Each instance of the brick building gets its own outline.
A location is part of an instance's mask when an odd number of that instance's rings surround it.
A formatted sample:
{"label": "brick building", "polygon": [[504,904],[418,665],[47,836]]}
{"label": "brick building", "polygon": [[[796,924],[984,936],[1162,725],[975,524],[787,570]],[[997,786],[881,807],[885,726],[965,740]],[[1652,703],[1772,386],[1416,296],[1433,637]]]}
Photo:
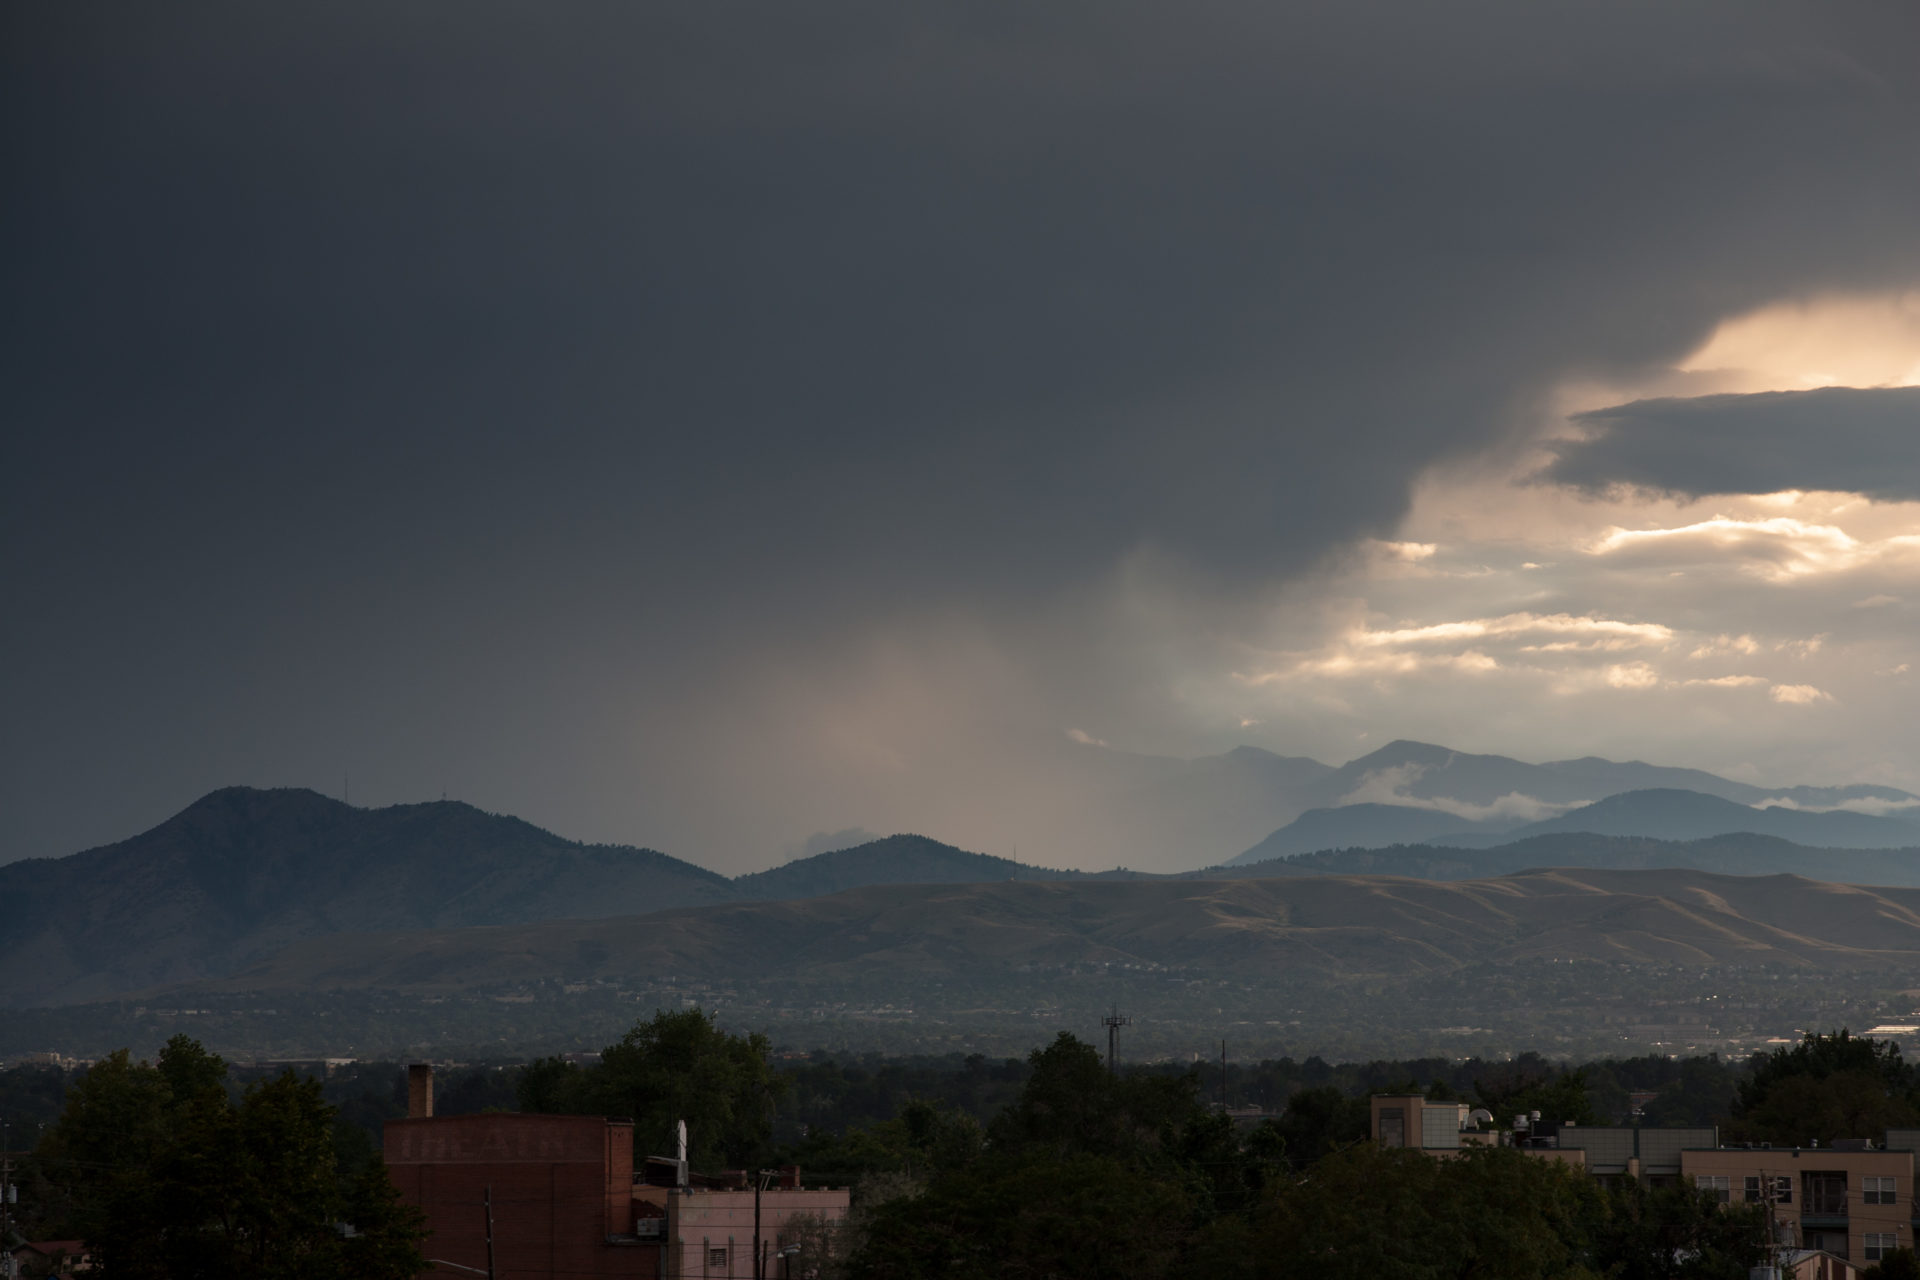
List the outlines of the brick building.
{"label": "brick building", "polygon": [[425,1211],[431,1235],[423,1251],[429,1258],[484,1272],[488,1266],[488,1202],[490,1197],[493,1264],[497,1280],[533,1280],[553,1277],[659,1277],[664,1245],[657,1231],[649,1241],[639,1235],[633,1206],[632,1124],[602,1117],[487,1114],[455,1117],[411,1117],[386,1123],[383,1150],[389,1174],[404,1199]]}
{"label": "brick building", "polygon": [[[409,1118],[387,1122],[384,1135],[384,1162],[403,1199],[425,1211],[431,1235],[422,1250],[443,1275],[486,1273],[490,1259],[497,1280],[561,1280],[574,1277],[638,1277],[659,1280],[786,1280],[780,1253],[797,1239],[803,1217],[831,1226],[844,1221],[850,1197],[845,1189],[805,1189],[796,1168],[788,1168],[757,1191],[740,1171],[717,1177],[687,1173],[683,1159],[649,1159],[635,1170],[632,1122],[604,1117],[497,1113],[452,1117],[432,1116],[432,1070],[418,1065],[409,1071]],[[754,1271],[756,1249],[763,1269]]]}

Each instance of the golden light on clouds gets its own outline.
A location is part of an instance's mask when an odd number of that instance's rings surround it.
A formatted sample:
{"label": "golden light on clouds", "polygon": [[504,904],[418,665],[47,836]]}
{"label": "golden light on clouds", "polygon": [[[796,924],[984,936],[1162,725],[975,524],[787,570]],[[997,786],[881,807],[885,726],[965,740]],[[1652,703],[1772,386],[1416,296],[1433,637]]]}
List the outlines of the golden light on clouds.
{"label": "golden light on clouds", "polygon": [[1920,385],[1920,291],[1866,296],[1832,296],[1776,304],[1724,321],[1704,345],[1678,365],[1679,372],[1728,379],[1737,384],[1715,388],[1724,391],[1800,390],[1826,386],[1880,387]]}
{"label": "golden light on clouds", "polygon": [[1596,556],[1637,558],[1641,564],[1709,565],[1782,584],[1817,575],[1844,573],[1877,564],[1920,568],[1920,535],[1896,534],[1877,539],[1860,540],[1839,527],[1782,516],[1758,520],[1717,516],[1683,526],[1645,529],[1609,528],[1589,549]]}

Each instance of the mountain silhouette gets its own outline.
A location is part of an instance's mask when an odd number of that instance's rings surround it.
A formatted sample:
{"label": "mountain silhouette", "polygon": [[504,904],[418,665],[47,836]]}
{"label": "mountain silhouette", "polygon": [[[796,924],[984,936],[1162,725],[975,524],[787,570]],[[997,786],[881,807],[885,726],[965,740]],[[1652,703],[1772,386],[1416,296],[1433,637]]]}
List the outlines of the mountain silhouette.
{"label": "mountain silhouette", "polygon": [[58,859],[28,859],[0,866],[0,1003],[35,1004],[98,998],[120,991],[211,976],[296,939],[352,931],[494,925],[573,917],[606,917],[728,899],[733,892],[726,878],[654,850],[574,843],[520,820],[450,801],[361,810],[309,790],[233,787],[211,793],[153,829],[127,840]]}

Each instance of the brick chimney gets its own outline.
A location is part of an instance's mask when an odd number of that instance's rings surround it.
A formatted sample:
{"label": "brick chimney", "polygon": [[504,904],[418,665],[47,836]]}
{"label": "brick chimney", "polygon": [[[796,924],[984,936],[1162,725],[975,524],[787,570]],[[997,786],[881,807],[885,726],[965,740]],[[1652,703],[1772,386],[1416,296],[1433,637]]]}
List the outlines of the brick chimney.
{"label": "brick chimney", "polygon": [[433,1116],[433,1068],[430,1062],[409,1064],[407,1071],[408,1087],[408,1119],[427,1118]]}

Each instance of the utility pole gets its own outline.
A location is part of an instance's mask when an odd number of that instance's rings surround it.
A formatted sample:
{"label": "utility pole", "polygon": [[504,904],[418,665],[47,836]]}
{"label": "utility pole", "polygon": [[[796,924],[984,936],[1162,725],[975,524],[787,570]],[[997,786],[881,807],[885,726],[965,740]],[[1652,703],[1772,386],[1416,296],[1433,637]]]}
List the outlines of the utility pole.
{"label": "utility pole", "polygon": [[12,1204],[16,1195],[12,1178],[10,1151],[10,1125],[4,1120],[0,1120],[0,1250],[6,1251],[0,1258],[0,1274],[10,1278],[16,1274],[12,1252],[13,1220]]}
{"label": "utility pole", "polygon": [[[486,1252],[486,1269],[482,1269],[444,1259],[427,1257],[426,1261],[436,1267],[444,1267],[470,1274],[487,1276],[487,1280],[495,1280],[496,1274],[493,1231],[492,1186],[487,1184],[481,1205],[484,1216],[484,1232]],[[461,1202],[471,1207],[473,1202]]]}
{"label": "utility pole", "polygon": [[1223,1038],[1221,1050],[1220,1106],[1224,1115],[1227,1108],[1228,1100],[1228,1066],[1227,1043]]}
{"label": "utility pole", "polygon": [[494,1225],[492,1205],[492,1186],[488,1183],[485,1193],[484,1209],[488,1280],[495,1280],[496,1276],[494,1237]]}
{"label": "utility pole", "polygon": [[1118,1034],[1120,1027],[1131,1024],[1131,1016],[1118,1014],[1117,1006],[1112,1006],[1109,1015],[1102,1019],[1103,1024],[1108,1030],[1108,1063],[1110,1074],[1117,1072],[1117,1052]]}
{"label": "utility pole", "polygon": [[753,1280],[764,1280],[764,1254],[761,1231],[761,1202],[762,1194],[774,1174],[773,1170],[762,1169],[758,1172],[754,1185],[754,1196],[753,1245],[754,1251]]}

